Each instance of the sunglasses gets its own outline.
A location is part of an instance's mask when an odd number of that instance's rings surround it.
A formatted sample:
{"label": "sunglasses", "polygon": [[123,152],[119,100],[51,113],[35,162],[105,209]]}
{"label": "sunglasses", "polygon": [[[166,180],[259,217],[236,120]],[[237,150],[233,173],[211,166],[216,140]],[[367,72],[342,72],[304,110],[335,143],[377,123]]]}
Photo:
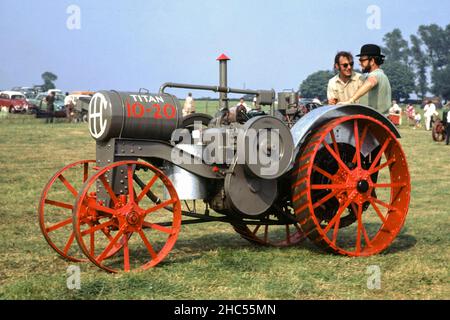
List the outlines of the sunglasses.
{"label": "sunglasses", "polygon": [[344,68],[348,68],[349,66],[352,67],[354,66],[354,62],[350,62],[352,63],[345,63],[340,65]]}
{"label": "sunglasses", "polygon": [[369,58],[364,58],[366,59],[359,59],[360,62],[363,62],[369,60]]}

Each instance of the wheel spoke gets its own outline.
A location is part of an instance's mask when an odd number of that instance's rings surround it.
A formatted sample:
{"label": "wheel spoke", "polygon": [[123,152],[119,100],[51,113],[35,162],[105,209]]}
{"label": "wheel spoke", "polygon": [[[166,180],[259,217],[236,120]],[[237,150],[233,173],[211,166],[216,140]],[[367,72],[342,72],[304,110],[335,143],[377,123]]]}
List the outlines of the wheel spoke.
{"label": "wheel spoke", "polygon": [[124,225],[118,232],[115,237],[111,240],[107,247],[104,249],[100,255],[96,257],[96,261],[99,263],[101,263],[105,258],[110,251],[114,246],[121,236],[123,235],[126,225]]}
{"label": "wheel spoke", "polygon": [[90,233],[90,253],[92,257],[95,253],[95,233],[91,232],[93,233]]}
{"label": "wheel spoke", "polygon": [[172,234],[173,234],[174,230],[173,228],[169,228],[162,226],[158,224],[147,222],[143,222],[142,225],[146,227],[154,229],[165,233]]}
{"label": "wheel spoke", "polygon": [[334,130],[331,130],[330,133],[331,138],[334,150],[337,155],[340,155],[339,149],[337,143],[334,132]]}
{"label": "wheel spoke", "polygon": [[333,179],[332,175],[326,171],[322,169],[316,165],[313,166],[313,171],[315,171],[321,174],[327,178],[331,180]]}
{"label": "wheel spoke", "polygon": [[[369,125],[366,125],[363,130],[361,136],[359,143],[359,149],[361,150],[363,145],[368,131]],[[357,155],[356,151],[354,157],[353,155],[352,163],[355,163]]]}
{"label": "wheel spoke", "polygon": [[315,209],[333,197],[340,191],[338,190],[336,190],[330,193],[326,196],[321,199],[313,204],[313,209]]}
{"label": "wheel spoke", "polygon": [[338,211],[335,215],[330,221],[324,230],[325,235],[337,221],[338,220],[340,220],[340,218],[345,209],[349,206],[352,201],[352,197],[350,195],[344,205],[340,206],[339,210]]}
{"label": "wheel spoke", "polygon": [[354,123],[354,133],[355,145],[356,151],[355,151],[357,166],[359,168],[361,168],[361,147],[359,139],[359,135],[358,120],[355,120]]}
{"label": "wheel spoke", "polygon": [[104,206],[97,203],[91,203],[93,204],[89,204],[89,208],[109,214],[114,215],[116,215],[116,211],[115,210]]}
{"label": "wheel spoke", "polygon": [[311,185],[311,189],[314,190],[330,190],[335,189],[340,190],[347,189],[347,186],[344,184],[313,184],[315,185]]}
{"label": "wheel spoke", "polygon": [[61,202],[48,199],[45,199],[44,203],[45,202],[47,204],[59,207],[72,210],[73,209],[73,205]]}
{"label": "wheel spoke", "polygon": [[361,242],[362,224],[362,205],[358,205],[357,216],[357,222],[358,220],[357,229],[356,248],[356,253],[359,254],[361,250]]}
{"label": "wheel spoke", "polygon": [[138,232],[146,247],[152,258],[152,259],[156,259],[157,255],[155,251],[145,235],[145,234],[141,228]]}
{"label": "wheel spoke", "polygon": [[68,240],[63,250],[64,254],[66,254],[67,255],[72,243],[73,243],[73,241],[75,237],[75,235],[73,231],[72,231]]}
{"label": "wheel spoke", "polygon": [[105,189],[108,193],[110,197],[114,203],[115,204],[119,203],[118,202],[118,200],[114,192],[109,184],[106,179],[103,173],[99,178],[100,179],[102,183],[105,188]]}
{"label": "wheel spoke", "polygon": [[144,215],[146,215],[152,212],[156,211],[169,205],[178,201],[175,199],[170,199],[155,206],[149,209],[144,212]]}
{"label": "wheel spoke", "polygon": [[142,199],[148,192],[155,182],[157,180],[158,176],[155,174],[147,184],[142,190],[141,192],[136,199],[136,202],[139,203]]}
{"label": "wheel spoke", "polygon": [[66,187],[74,196],[75,197],[79,196],[78,195],[78,192],[76,190],[68,181],[61,173],[58,177],[58,178]]}
{"label": "wheel spoke", "polygon": [[89,163],[87,162],[85,162],[83,166],[83,183],[86,182],[86,181],[88,177],[88,171]]}
{"label": "wheel spoke", "polygon": [[322,143],[324,146],[333,157],[338,162],[339,166],[348,172],[350,172],[349,168],[344,164],[339,155],[335,153],[333,149],[324,141],[322,141]]}
{"label": "wheel spoke", "polygon": [[67,219],[55,224],[50,227],[46,228],[46,231],[49,233],[58,229],[62,227],[71,223],[72,222],[72,218],[68,218],[70,219]]}
{"label": "wheel spoke", "polygon": [[374,200],[373,201],[382,206],[383,206],[391,211],[398,211],[398,209],[380,200],[376,198],[370,197],[370,198]]}
{"label": "wheel spoke", "polygon": [[374,168],[375,169],[370,170],[369,173],[372,174],[377,172],[390,165],[391,165],[391,164],[396,162],[395,158],[392,158],[390,159],[383,164]]}
{"label": "wheel spoke", "polygon": [[388,137],[382,146],[377,155],[372,163],[370,169],[369,167],[369,171],[373,170],[375,166],[381,158],[381,157],[388,146],[392,139],[389,137]]}
{"label": "wheel spoke", "polygon": [[99,230],[100,230],[109,226],[113,224],[113,221],[111,220],[109,220],[105,222],[97,225],[81,232],[81,236],[84,236],[88,234],[92,234]]}
{"label": "wheel spoke", "polygon": [[401,183],[392,183],[376,184],[378,183],[373,184],[373,187],[376,188],[392,188],[403,187],[407,185],[406,181]]}
{"label": "wheel spoke", "polygon": [[253,231],[252,234],[255,235],[256,235],[257,232],[261,226],[262,225],[257,225]]}
{"label": "wheel spoke", "polygon": [[128,239],[127,234],[124,234],[123,237],[123,247],[124,265],[124,271],[128,272],[129,270],[130,272],[130,265],[129,252]]}
{"label": "wheel spoke", "polygon": [[386,219],[378,207],[375,203],[373,199],[374,198],[369,198],[369,201],[377,214],[382,221],[384,225],[386,223]]}

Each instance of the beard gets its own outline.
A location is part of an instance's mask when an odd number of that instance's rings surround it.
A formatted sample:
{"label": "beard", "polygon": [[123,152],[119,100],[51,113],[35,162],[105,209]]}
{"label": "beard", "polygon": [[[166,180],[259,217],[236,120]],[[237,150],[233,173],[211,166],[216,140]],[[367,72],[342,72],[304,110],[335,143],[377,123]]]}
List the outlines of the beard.
{"label": "beard", "polygon": [[362,69],[362,72],[365,73],[370,73],[371,69],[370,65]]}

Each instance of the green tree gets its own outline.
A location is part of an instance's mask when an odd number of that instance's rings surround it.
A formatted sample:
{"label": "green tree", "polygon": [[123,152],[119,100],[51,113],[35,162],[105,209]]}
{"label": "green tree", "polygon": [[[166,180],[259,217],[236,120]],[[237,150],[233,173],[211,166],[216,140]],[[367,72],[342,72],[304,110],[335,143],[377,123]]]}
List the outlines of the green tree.
{"label": "green tree", "polygon": [[327,99],[327,88],[328,82],[335,74],[331,71],[325,71],[321,70],[323,71],[318,71],[310,75],[301,83],[300,88],[300,92],[303,97],[317,97],[321,100]]}
{"label": "green tree", "polygon": [[403,37],[400,29],[396,28],[391,32],[384,35],[383,39],[385,46],[383,50],[386,56],[386,59],[395,62],[401,62],[407,64],[409,63],[409,50],[408,43]]}
{"label": "green tree", "polygon": [[410,36],[412,46],[410,51],[412,60],[412,64],[415,68],[416,80],[417,78],[415,93],[423,99],[425,97],[428,90],[427,75],[427,71],[428,63],[427,58],[422,48],[423,43],[421,39],[414,35]]}
{"label": "green tree", "polygon": [[413,72],[410,67],[403,63],[394,61],[387,61],[382,67],[390,82],[392,91],[392,98],[398,100],[405,99],[409,98],[409,94],[413,92],[415,88],[415,76]]}
{"label": "green tree", "polygon": [[44,72],[41,76],[44,81],[43,88],[44,86],[44,90],[54,89],[55,87],[54,81],[56,81],[58,77],[54,73],[50,72],[46,71],[48,72]]}
{"label": "green tree", "polygon": [[431,67],[431,81],[432,83],[431,90],[433,94],[443,97],[448,97],[448,83],[450,83],[450,73],[448,70],[448,66],[450,63],[450,23],[445,29],[435,24],[423,25],[419,27],[418,33],[426,48],[426,52],[428,52],[428,62]]}
{"label": "green tree", "polygon": [[433,93],[437,94],[448,101],[450,98],[450,66],[446,66],[446,67],[437,70],[433,72],[433,84],[432,89]]}

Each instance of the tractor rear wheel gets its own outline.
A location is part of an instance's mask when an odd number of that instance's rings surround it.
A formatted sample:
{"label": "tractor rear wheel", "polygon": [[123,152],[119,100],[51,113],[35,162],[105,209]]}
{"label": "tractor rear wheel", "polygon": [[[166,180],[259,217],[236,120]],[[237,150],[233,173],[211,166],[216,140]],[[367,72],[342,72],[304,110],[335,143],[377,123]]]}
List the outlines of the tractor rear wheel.
{"label": "tractor rear wheel", "polygon": [[410,178],[405,155],[394,133],[380,121],[364,115],[352,115],[342,117],[331,121],[318,128],[302,147],[293,170],[293,192],[292,203],[302,228],[309,238],[324,249],[336,253],[351,256],[367,256],[379,253],[390,245],[400,231],[405,221],[410,201]]}
{"label": "tractor rear wheel", "polygon": [[278,216],[274,218],[279,221],[272,221],[272,223],[264,222],[264,220],[260,221],[245,221],[233,222],[232,225],[235,231],[241,235],[241,237],[256,245],[278,247],[288,247],[296,245],[303,241],[306,237],[299,223],[295,221],[280,221]]}

